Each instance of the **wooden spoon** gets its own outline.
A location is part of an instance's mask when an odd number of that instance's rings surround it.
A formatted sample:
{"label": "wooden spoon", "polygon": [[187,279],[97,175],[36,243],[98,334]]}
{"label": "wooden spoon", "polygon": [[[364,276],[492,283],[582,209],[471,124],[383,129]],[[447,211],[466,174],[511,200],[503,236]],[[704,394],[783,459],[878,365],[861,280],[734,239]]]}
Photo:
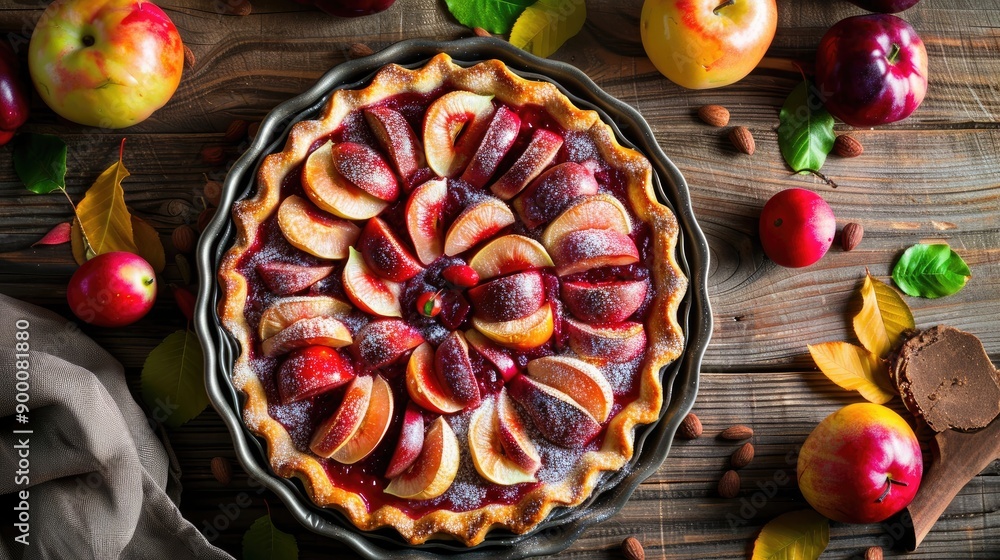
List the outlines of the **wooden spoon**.
{"label": "wooden spoon", "polygon": [[984,470],[994,460],[1000,458],[1000,420],[996,420],[973,434],[949,429],[935,435],[934,457],[923,477],[920,488],[907,510],[912,522],[902,543],[907,550],[912,551],[921,543],[940,516],[960,490],[974,477]]}

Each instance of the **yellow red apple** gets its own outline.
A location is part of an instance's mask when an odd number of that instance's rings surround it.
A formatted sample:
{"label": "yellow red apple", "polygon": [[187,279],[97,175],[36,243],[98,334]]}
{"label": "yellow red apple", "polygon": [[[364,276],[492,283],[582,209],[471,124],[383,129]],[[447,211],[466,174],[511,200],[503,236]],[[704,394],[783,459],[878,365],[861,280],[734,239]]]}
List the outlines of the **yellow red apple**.
{"label": "yellow red apple", "polygon": [[726,86],[739,81],[757,66],[773,39],[777,24],[776,0],[646,0],[642,8],[640,24],[641,37],[646,53],[659,71],[670,80],[686,88],[703,89]]}
{"label": "yellow red apple", "polygon": [[920,485],[923,469],[921,450],[916,436],[906,421],[890,408],[870,403],[858,403],[844,407],[823,420],[808,437],[800,450],[797,468],[798,485],[808,503],[827,518],[846,523],[872,523],[884,520],[905,508],[913,499]]}
{"label": "yellow red apple", "polygon": [[146,0],[59,0],[48,5],[35,26],[29,46],[28,58],[30,73],[37,90],[47,105],[64,118],[85,125],[106,128],[124,128],[145,120],[171,98],[180,81],[184,60],[181,38],[170,18],[157,6]]}

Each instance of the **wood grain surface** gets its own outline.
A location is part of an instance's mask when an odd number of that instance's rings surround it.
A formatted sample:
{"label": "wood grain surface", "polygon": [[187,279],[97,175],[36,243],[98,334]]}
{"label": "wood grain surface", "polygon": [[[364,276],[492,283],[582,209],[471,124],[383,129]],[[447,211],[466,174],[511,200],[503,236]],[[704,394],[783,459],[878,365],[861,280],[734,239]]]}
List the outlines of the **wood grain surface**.
{"label": "wood grain surface", "polygon": [[[780,513],[805,507],[794,481],[794,454],[814,425],[827,414],[859,398],[832,385],[813,369],[805,343],[852,339],[848,312],[865,269],[885,280],[899,254],[914,242],[947,241],[969,263],[974,275],[962,293],[938,300],[907,299],[921,328],[944,322],[979,335],[994,363],[1000,356],[1000,124],[1000,0],[926,0],[904,14],[924,39],[930,60],[930,89],[923,106],[908,120],[884,127],[851,131],[866,147],[862,158],[830,158],[823,170],[836,187],[812,176],[793,175],[781,160],[776,137],[778,107],[800,78],[791,62],[809,66],[824,30],[842,18],[862,12],[845,1],[779,0],[779,29],[762,67],[734,86],[708,91],[684,91],[660,76],[645,56],[637,36],[641,0],[589,0],[587,27],[552,57],[579,67],[611,94],[637,108],[652,126],[661,146],[687,178],[696,214],[712,248],[709,291],[716,322],[695,407],[707,431],[700,440],[677,443],[659,471],[642,485],[621,513],[589,530],[561,558],[620,558],[619,542],[633,533],[645,544],[648,558],[742,558],[762,525]],[[28,131],[59,134],[69,145],[68,193],[77,201],[99,173],[115,160],[120,139],[127,136],[125,163],[133,175],[124,183],[128,206],[158,229],[167,245],[174,226],[195,222],[204,205],[201,188],[207,178],[222,179],[226,167],[204,163],[199,154],[205,146],[222,146],[231,162],[246,145],[222,138],[232,119],[259,121],[277,104],[305,90],[329,68],[346,60],[351,43],[362,42],[377,50],[406,38],[450,39],[472,35],[449,16],[442,1],[401,0],[381,15],[349,20],[330,17],[285,0],[254,0],[250,16],[225,15],[217,2],[193,0],[160,1],[196,57],[171,102],[145,122],[121,132],[87,129],[61,121],[36,98]],[[212,456],[233,457],[230,435],[212,410],[169,434],[184,473],[183,513],[219,545],[239,557],[243,531],[269,507],[279,527],[296,535],[303,558],[351,557],[341,545],[299,528],[274,496],[251,487],[241,471],[227,488],[214,481],[208,468]],[[62,195],[37,196],[23,190],[12,171],[10,147],[0,149],[0,292],[68,314],[64,286],[76,267],[67,246],[30,248],[30,244],[72,213]],[[864,224],[865,240],[849,254],[834,247],[820,263],[804,269],[783,269],[766,260],[756,234],[759,209],[773,193],[793,185],[817,190],[831,204],[840,225],[853,221]],[[994,463],[963,489],[911,559],[1000,558],[1000,467]],[[83,328],[125,365],[133,389],[146,354],[168,334],[186,325],[165,290],[152,313],[132,328],[117,330]],[[742,471],[742,491],[736,499],[719,498],[715,489],[735,446],[712,437],[735,422],[753,426],[757,458]],[[868,546],[895,544],[898,526],[833,524],[827,558],[860,557]],[[751,128],[758,150],[752,158],[735,153],[720,130],[701,125],[693,113],[707,102],[728,106],[733,123]],[[46,2],[37,0],[0,3],[0,27],[24,57],[25,40]],[[223,509],[248,497],[251,504],[230,521]],[[172,263],[163,274],[163,285],[181,280]]]}

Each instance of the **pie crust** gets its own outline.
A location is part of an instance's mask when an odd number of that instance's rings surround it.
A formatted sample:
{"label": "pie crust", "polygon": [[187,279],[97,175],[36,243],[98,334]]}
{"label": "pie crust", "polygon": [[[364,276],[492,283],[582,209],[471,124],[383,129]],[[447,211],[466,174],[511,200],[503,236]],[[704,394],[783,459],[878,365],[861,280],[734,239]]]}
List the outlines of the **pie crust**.
{"label": "pie crust", "polygon": [[[591,495],[604,472],[621,470],[633,456],[634,427],[658,420],[663,398],[660,370],[681,355],[684,337],[676,320],[677,308],[687,288],[687,281],[674,260],[679,225],[671,211],[657,201],[652,187],[650,162],[640,153],[620,145],[611,129],[595,111],[579,109],[551,83],[526,80],[512,73],[501,61],[490,60],[467,67],[458,66],[446,54],[440,54],[413,71],[392,64],[385,67],[363,89],[335,91],[317,119],[294,124],[283,150],[265,157],[259,170],[256,193],[234,205],[235,241],[222,260],[218,274],[223,293],[218,309],[223,324],[243,348],[235,361],[232,382],[244,394],[243,419],[250,430],[266,441],[270,466],[278,476],[300,478],[315,504],[340,510],[356,526],[365,532],[391,526],[413,545],[432,539],[454,539],[468,546],[479,544],[494,527],[525,534],[543,520],[554,507],[576,507]],[[426,93],[459,90],[494,96],[494,100],[509,107],[539,106],[563,130],[588,136],[606,164],[619,172],[624,181],[625,204],[648,229],[647,262],[652,294],[643,320],[647,344],[631,383],[636,396],[608,419],[593,448],[585,452],[556,479],[538,482],[511,503],[482,501],[472,509],[421,508],[417,515],[398,504],[386,503],[370,507],[367,497],[333,482],[319,457],[293,440],[285,426],[270,414],[267,394],[252,349],[260,348],[261,341],[246,311],[253,287],[240,265],[249,254],[260,250],[258,239],[263,223],[277,213],[286,177],[298,170],[317,143],[340,127],[351,114],[402,93]],[[468,461],[468,443],[460,436],[462,461]]]}

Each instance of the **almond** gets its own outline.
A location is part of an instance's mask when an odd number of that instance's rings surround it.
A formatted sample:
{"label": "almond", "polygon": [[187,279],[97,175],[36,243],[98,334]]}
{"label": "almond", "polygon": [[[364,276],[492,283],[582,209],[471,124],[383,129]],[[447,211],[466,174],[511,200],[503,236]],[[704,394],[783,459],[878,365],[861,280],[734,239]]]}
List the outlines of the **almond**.
{"label": "almond", "polygon": [[732,469],[738,469],[748,466],[755,456],[755,450],[753,446],[750,442],[746,442],[731,455],[730,461]]}
{"label": "almond", "polygon": [[699,418],[693,413],[689,413],[682,421],[677,432],[679,438],[690,440],[699,438],[703,432],[703,427]]}
{"label": "almond", "polygon": [[226,0],[226,12],[233,15],[242,16],[250,15],[252,11],[252,4],[247,0]]}
{"label": "almond", "polygon": [[374,53],[373,49],[367,45],[363,43],[354,43],[349,46],[348,53],[348,58],[353,59],[359,58],[371,55]]}
{"label": "almond", "polygon": [[883,551],[881,547],[877,546],[872,546],[867,549],[864,556],[864,560],[883,560]]}
{"label": "almond", "polygon": [[224,457],[214,457],[211,461],[210,465],[212,474],[218,482],[224,485],[229,485],[232,478],[232,468],[228,459]]}
{"label": "almond", "polygon": [[175,250],[181,253],[190,253],[194,248],[197,237],[197,233],[188,225],[181,225],[174,229],[171,236],[171,240]]}
{"label": "almond", "polygon": [[189,68],[193,68],[195,66],[196,60],[195,56],[193,52],[187,45],[183,45],[183,50],[185,62]]}
{"label": "almond", "polygon": [[718,105],[706,105],[699,108],[697,114],[700,119],[707,124],[716,127],[724,127],[729,123],[730,117],[730,113],[725,107]]}
{"label": "almond", "polygon": [[864,150],[863,145],[857,139],[852,136],[844,134],[836,137],[833,148],[834,153],[841,157],[850,158],[860,156]]}
{"label": "almond", "polygon": [[640,541],[636,537],[630,536],[623,541],[621,547],[624,555],[627,560],[644,560],[645,556],[643,547]]}
{"label": "almond", "polygon": [[718,492],[721,497],[729,499],[736,497],[739,493],[741,484],[739,474],[734,470],[728,470],[721,478],[718,485]]}
{"label": "almond", "polygon": [[225,159],[225,153],[223,148],[218,146],[206,146],[201,151],[201,157],[204,162],[209,165],[217,165],[222,163]]}
{"label": "almond", "polygon": [[218,207],[221,199],[222,184],[216,181],[208,180],[203,187],[203,194],[207,202],[213,206]]}
{"label": "almond", "polygon": [[738,441],[747,439],[753,436],[753,431],[750,427],[743,425],[734,425],[721,432],[718,437],[724,440]]}
{"label": "almond", "polygon": [[473,31],[474,35],[480,37],[492,37],[491,33],[483,28],[479,27],[474,27],[472,31]]}
{"label": "almond", "polygon": [[240,119],[234,119],[228,126],[223,139],[228,142],[238,142],[243,140],[247,132],[249,124],[247,121]]}
{"label": "almond", "polygon": [[734,147],[740,152],[752,156],[755,151],[755,142],[751,132],[749,129],[743,126],[738,126],[731,129],[729,133],[729,138]]}
{"label": "almond", "polygon": [[851,251],[859,245],[863,237],[864,233],[863,226],[857,223],[852,222],[845,225],[841,232],[841,246],[844,251]]}

